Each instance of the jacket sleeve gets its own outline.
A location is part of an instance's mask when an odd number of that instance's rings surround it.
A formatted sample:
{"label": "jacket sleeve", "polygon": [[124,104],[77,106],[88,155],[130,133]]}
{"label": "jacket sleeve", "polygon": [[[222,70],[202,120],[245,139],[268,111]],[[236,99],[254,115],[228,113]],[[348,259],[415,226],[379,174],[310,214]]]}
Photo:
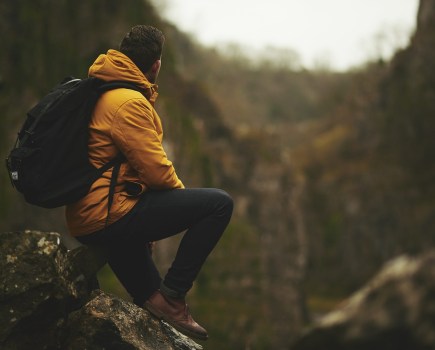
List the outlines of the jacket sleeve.
{"label": "jacket sleeve", "polygon": [[175,171],[173,164],[167,157],[162,144],[162,133],[160,120],[147,100],[136,98],[127,101],[119,108],[114,118],[111,131],[111,135],[116,145],[124,155],[129,163],[138,173],[139,178],[148,188],[155,189],[185,188]]}

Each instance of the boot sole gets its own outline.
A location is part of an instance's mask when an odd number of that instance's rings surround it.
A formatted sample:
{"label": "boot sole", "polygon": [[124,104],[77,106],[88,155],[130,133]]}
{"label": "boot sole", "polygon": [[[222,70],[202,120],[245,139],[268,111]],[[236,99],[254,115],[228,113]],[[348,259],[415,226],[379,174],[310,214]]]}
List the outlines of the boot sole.
{"label": "boot sole", "polygon": [[159,319],[165,321],[177,330],[185,335],[190,337],[193,338],[201,340],[206,340],[208,339],[208,335],[199,334],[192,331],[181,326],[172,320],[165,316],[165,314],[154,308],[150,303],[146,302],[144,306],[149,312]]}

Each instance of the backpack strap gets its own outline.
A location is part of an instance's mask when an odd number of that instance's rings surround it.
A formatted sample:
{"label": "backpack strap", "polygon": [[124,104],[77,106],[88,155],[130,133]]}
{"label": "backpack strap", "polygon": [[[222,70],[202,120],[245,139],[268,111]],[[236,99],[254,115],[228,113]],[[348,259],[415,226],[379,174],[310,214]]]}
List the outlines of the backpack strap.
{"label": "backpack strap", "polygon": [[115,166],[119,163],[120,164],[126,161],[126,160],[125,156],[121,153],[119,154],[108,162],[99,168],[98,169],[98,176],[95,177],[98,178],[102,176],[102,174],[111,168]]}
{"label": "backpack strap", "polygon": [[113,167],[109,188],[108,201],[107,217],[106,218],[105,227],[107,227],[109,220],[110,214],[110,210],[112,206],[116,184],[120,169],[122,163],[126,161],[125,156],[120,152],[116,157],[111,160],[101,167],[99,168],[100,176],[107,170]]}
{"label": "backpack strap", "polygon": [[112,90],[120,88],[124,88],[133,90],[138,91],[142,93],[144,92],[144,89],[139,87],[139,86],[131,82],[125,81],[112,81],[108,82],[103,82],[97,89],[98,93],[101,94],[110,90]]}

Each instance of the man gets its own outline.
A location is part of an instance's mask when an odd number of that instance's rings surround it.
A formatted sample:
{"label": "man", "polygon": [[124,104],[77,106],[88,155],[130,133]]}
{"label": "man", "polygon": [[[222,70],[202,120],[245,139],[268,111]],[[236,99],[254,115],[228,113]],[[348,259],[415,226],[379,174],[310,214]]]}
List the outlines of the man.
{"label": "man", "polygon": [[[162,146],[163,131],[161,121],[153,106],[157,95],[156,81],[161,67],[161,57],[164,37],[160,30],[150,26],[140,25],[132,28],[122,41],[119,50],[110,50],[105,54],[99,56],[89,70],[89,75],[107,81],[125,81],[132,82],[141,88],[141,92],[130,89],[111,90],[103,94],[96,106],[89,127],[89,159],[94,166],[99,167],[122,152],[126,159],[121,165],[117,179],[112,205],[108,216],[108,196],[112,169],[94,183],[88,195],[74,204],[67,206],[66,213],[67,223],[71,234],[84,244],[103,245],[109,250],[109,264],[136,304],[146,308],[154,315],[165,320],[181,332],[199,339],[208,339],[207,331],[193,320],[186,305],[185,298],[207,257],[217,243],[231,218],[233,206],[232,198],[225,192],[217,189],[186,189],[176,173]],[[162,280],[152,260],[149,244],[186,230],[169,271]]]}

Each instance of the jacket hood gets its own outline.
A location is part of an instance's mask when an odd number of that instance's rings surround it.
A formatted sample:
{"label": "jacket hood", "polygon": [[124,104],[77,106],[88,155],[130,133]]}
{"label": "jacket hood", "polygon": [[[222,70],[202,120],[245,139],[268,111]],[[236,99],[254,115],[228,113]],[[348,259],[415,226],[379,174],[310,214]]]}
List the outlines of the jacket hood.
{"label": "jacket hood", "polygon": [[98,78],[105,81],[110,81],[119,80],[132,82],[142,88],[151,90],[153,95],[157,89],[157,85],[149,82],[145,76],[129,57],[116,50],[111,49],[105,54],[98,55],[98,57],[89,69],[89,76]]}

